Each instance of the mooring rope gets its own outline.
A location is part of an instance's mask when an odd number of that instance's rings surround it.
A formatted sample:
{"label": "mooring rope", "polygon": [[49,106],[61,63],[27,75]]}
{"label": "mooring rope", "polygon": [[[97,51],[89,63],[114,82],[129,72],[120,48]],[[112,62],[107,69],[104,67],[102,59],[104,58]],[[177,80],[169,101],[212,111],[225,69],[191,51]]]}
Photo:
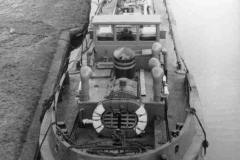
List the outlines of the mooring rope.
{"label": "mooring rope", "polygon": [[190,108],[190,113],[194,115],[195,115],[196,118],[204,134],[204,142],[203,140],[202,145],[204,149],[204,153],[206,156],[206,149],[209,145],[209,142],[207,140],[206,133],[200,120],[199,119],[199,118],[196,113],[196,109],[192,108]]}
{"label": "mooring rope", "polygon": [[39,160],[39,154],[44,141],[45,141],[45,139],[52,125],[56,124],[56,122],[52,122],[49,126],[45,134],[41,143],[37,148],[37,152],[36,150],[34,157],[34,160]]}

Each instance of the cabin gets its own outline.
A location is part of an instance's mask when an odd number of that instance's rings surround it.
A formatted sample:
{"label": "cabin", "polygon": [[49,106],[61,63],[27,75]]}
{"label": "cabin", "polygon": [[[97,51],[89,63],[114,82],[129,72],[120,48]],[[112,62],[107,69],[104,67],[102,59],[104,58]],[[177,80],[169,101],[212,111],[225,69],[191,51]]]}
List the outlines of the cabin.
{"label": "cabin", "polygon": [[136,52],[140,52],[145,49],[151,49],[154,42],[159,41],[160,37],[160,29],[161,19],[160,15],[98,15],[93,18],[92,22],[93,36],[92,36],[95,47],[95,62],[100,62],[109,57],[109,61],[113,61],[112,56],[115,49],[122,47],[127,47],[131,49]]}

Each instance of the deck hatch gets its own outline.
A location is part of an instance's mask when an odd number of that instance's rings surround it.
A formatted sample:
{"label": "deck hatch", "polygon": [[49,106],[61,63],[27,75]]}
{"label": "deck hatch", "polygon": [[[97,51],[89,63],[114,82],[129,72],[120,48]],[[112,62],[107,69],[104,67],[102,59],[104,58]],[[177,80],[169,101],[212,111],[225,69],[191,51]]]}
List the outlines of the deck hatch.
{"label": "deck hatch", "polygon": [[135,112],[131,111],[122,111],[117,112],[109,110],[105,112],[104,112],[102,116],[102,121],[103,125],[107,128],[114,129],[120,128],[121,129],[130,129],[134,128],[137,124],[138,120],[138,118]]}

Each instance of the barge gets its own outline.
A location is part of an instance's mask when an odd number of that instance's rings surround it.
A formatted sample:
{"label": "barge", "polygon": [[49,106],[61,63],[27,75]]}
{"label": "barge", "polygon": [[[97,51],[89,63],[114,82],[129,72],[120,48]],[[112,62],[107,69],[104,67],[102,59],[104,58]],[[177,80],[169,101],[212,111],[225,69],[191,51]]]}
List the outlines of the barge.
{"label": "barge", "polygon": [[53,94],[44,104],[45,108],[41,121],[42,122],[38,148],[34,159],[49,160],[119,160],[127,159],[136,160],[200,160],[205,158],[206,150],[208,144],[202,124],[201,104],[194,79],[184,61],[175,23],[167,0],[93,0],[89,3],[91,7],[89,22],[87,29],[79,35],[83,38],[81,45],[62,60],[62,64]]}

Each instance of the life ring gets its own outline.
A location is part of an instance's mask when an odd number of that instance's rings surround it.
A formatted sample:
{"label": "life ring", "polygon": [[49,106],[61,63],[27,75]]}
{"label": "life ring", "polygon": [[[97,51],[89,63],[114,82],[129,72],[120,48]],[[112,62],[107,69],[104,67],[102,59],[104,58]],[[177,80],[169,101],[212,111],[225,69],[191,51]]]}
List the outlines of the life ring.
{"label": "life ring", "polygon": [[144,107],[144,104],[134,100],[106,100],[104,101],[99,103],[95,109],[92,116],[92,123],[94,128],[97,133],[103,136],[110,137],[112,136],[114,130],[117,129],[122,129],[125,134],[127,138],[132,137],[134,137],[143,133],[146,127],[147,123],[147,113]]}

